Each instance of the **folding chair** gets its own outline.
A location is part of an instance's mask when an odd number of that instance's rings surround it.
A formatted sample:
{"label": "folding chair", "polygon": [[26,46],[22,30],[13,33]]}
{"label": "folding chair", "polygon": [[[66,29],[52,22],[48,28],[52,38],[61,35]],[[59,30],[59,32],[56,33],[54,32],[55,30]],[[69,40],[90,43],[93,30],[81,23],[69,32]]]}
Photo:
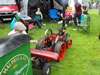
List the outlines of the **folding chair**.
{"label": "folding chair", "polygon": [[14,28],[14,24],[17,22],[20,22],[21,21],[18,15],[16,13],[15,16],[12,20],[11,25],[11,30],[15,29]]}
{"label": "folding chair", "polygon": [[87,16],[86,22],[79,24],[78,25],[78,32],[79,30],[80,29],[81,29],[86,32],[89,33],[90,25],[90,16]]}
{"label": "folding chair", "polygon": [[51,20],[49,21],[56,22],[59,17],[60,19],[59,15],[60,17],[59,11],[56,9],[50,9],[49,12],[49,16]]}
{"label": "folding chair", "polygon": [[17,22],[22,22],[25,26],[26,24],[27,23],[30,25],[28,27],[28,30],[35,28],[35,25],[32,23],[30,24],[28,22],[26,22],[19,18],[20,17],[16,14],[11,23],[11,27],[12,31],[14,28],[14,24]]}
{"label": "folding chair", "polygon": [[81,16],[81,22],[85,22],[85,14],[84,14],[82,15]]}
{"label": "folding chair", "polygon": [[14,28],[14,25],[16,22],[15,16],[12,20],[11,25],[11,30],[15,29]]}

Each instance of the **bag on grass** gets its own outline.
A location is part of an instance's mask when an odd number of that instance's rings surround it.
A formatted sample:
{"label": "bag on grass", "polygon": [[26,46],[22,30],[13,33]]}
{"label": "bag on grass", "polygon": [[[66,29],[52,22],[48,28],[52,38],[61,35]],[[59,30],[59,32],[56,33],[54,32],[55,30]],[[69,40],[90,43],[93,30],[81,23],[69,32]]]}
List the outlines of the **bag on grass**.
{"label": "bag on grass", "polygon": [[14,17],[11,23],[11,30],[14,30],[14,24],[16,23],[16,19]]}

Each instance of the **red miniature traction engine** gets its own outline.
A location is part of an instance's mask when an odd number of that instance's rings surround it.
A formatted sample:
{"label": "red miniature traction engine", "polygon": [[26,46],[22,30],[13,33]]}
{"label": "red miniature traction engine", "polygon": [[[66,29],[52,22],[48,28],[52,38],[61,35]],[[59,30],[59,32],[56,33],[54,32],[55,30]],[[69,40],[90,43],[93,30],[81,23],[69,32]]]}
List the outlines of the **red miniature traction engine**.
{"label": "red miniature traction engine", "polygon": [[[58,53],[59,56],[57,61],[62,61],[64,57],[66,52],[66,48],[71,48],[72,44],[72,40],[67,38],[70,36],[68,34],[64,28],[61,28],[58,33],[52,33],[52,29],[50,29],[46,30],[45,35],[44,37],[39,40],[37,46],[36,44],[36,49],[42,50],[46,51],[44,50],[48,51]],[[49,59],[48,61],[50,61]]]}

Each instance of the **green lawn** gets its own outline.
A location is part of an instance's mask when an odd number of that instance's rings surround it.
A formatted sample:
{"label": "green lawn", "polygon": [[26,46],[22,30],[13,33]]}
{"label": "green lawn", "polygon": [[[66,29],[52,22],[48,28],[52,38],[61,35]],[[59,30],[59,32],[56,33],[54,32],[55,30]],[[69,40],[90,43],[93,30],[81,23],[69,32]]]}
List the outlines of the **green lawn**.
{"label": "green lawn", "polygon": [[[98,36],[100,33],[100,15],[98,15],[98,11],[96,10],[90,10],[89,13],[91,17],[90,32],[90,34],[85,34],[87,33],[81,32],[73,31],[73,26],[67,26],[69,27],[65,30],[70,34],[70,38],[73,40],[73,44],[71,49],[67,49],[67,51],[65,57],[63,61],[58,63],[59,62],[51,62],[52,65],[56,65],[57,66],[62,67],[65,69],[61,69],[53,67],[52,68],[51,75],[100,75],[100,39],[99,41]],[[44,33],[46,29],[51,28],[53,29],[53,32],[57,32],[57,29],[61,27],[61,23],[59,26],[59,24],[44,22],[45,23],[48,25],[44,26],[45,30],[42,30],[37,27],[35,31],[30,31],[29,34],[31,36],[36,40],[39,40],[42,36],[43,38]],[[10,24],[5,24],[5,29],[0,29],[0,38],[7,36],[7,35],[10,30]],[[35,46],[33,45],[31,45],[31,48],[35,48]]]}

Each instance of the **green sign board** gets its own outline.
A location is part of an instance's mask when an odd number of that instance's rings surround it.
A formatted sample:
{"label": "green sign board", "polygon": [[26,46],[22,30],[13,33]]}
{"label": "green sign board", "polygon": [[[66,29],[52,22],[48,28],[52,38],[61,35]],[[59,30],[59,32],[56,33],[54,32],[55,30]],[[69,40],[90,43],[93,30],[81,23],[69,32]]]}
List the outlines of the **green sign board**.
{"label": "green sign board", "polygon": [[30,45],[31,44],[27,43],[21,46],[15,50],[9,53],[2,57],[0,57],[0,75],[33,75],[32,72],[32,65],[31,60],[30,49]]}

